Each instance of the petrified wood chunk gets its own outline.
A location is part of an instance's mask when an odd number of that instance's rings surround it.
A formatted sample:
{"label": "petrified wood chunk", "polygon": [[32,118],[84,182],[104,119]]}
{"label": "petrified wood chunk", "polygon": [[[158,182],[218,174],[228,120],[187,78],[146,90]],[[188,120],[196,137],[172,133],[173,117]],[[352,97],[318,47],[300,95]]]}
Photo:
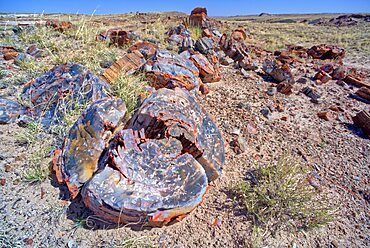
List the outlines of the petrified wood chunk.
{"label": "petrified wood chunk", "polygon": [[63,120],[64,114],[77,106],[74,105],[78,104],[83,105],[108,96],[110,90],[110,86],[107,83],[100,79],[80,64],[67,63],[56,66],[35,80],[26,85],[21,96],[25,101],[29,101],[31,105],[30,111],[32,116],[41,118],[41,124],[46,128],[50,127],[51,124],[60,124]]}
{"label": "petrified wood chunk", "polygon": [[345,50],[342,48],[334,45],[330,45],[323,44],[316,46],[314,46],[312,47],[307,50],[307,54],[316,59],[343,59],[345,55]]}
{"label": "petrified wood chunk", "polygon": [[128,53],[132,53],[136,51],[138,51],[147,59],[155,54],[155,53],[158,48],[159,47],[155,44],[147,41],[140,41],[131,46],[127,51]]}
{"label": "petrified wood chunk", "polygon": [[200,73],[201,78],[204,83],[208,83],[217,82],[221,80],[220,72],[218,67],[213,66],[207,58],[203,55],[199,53],[197,54],[193,54],[190,58],[190,59],[195,65],[198,69]]}
{"label": "petrified wood chunk", "polygon": [[356,95],[357,95],[365,99],[370,101],[370,88],[362,87],[360,89],[356,91]]}
{"label": "petrified wood chunk", "polygon": [[161,89],[154,93],[145,100],[132,120],[131,129],[138,130],[144,129],[146,137],[150,138],[167,137],[173,137],[179,139],[183,146],[183,151],[193,155],[204,168],[207,174],[209,181],[215,180],[221,173],[224,162],[224,142],[217,127],[208,114],[204,112],[194,98],[188,93],[182,89],[176,88],[175,90]]}
{"label": "petrified wood chunk", "polygon": [[105,71],[102,75],[102,79],[110,83],[114,81],[119,77],[121,73],[125,73],[129,75],[135,73],[146,61],[143,55],[139,50],[132,50],[132,52],[126,54],[121,58],[117,60],[114,64],[107,69]]}
{"label": "petrified wood chunk", "polygon": [[53,29],[60,32],[64,32],[66,29],[70,29],[73,26],[71,22],[67,21],[51,20],[50,20],[45,23],[46,27],[50,27],[55,28]]}
{"label": "petrified wood chunk", "polygon": [[106,98],[95,102],[82,114],[70,130],[63,147],[61,154],[57,154],[54,169],[56,173],[57,180],[61,183],[66,183],[73,198],[77,196],[80,187],[93,176],[98,167],[98,161],[103,150],[107,147],[107,143],[112,136],[114,131],[123,119],[126,113],[126,107],[124,103],[121,99],[112,99]]}
{"label": "petrified wood chunk", "polygon": [[14,101],[6,99],[0,96],[0,124],[7,124],[15,122],[20,115],[23,111],[23,107],[21,105]]}
{"label": "petrified wood chunk", "polygon": [[162,88],[169,88],[171,89],[177,87],[184,88],[188,90],[198,90],[200,83],[199,72],[195,65],[189,60],[177,54],[173,54],[167,51],[161,50],[157,50],[154,56],[150,58],[144,66],[144,71],[148,80],[151,84],[151,86],[157,89]]}
{"label": "petrified wood chunk", "polygon": [[117,133],[109,148],[108,166],[94,176],[92,180],[87,183],[82,192],[85,204],[98,215],[108,220],[116,222],[145,224],[152,226],[161,226],[183,217],[200,204],[207,187],[207,178],[203,167],[189,154],[182,154],[182,146],[180,141],[173,138],[157,140],[143,140],[143,137],[138,137],[137,132],[127,129]]}
{"label": "petrified wood chunk", "polygon": [[122,30],[121,28],[113,28],[101,33],[96,36],[96,40],[101,41],[110,41],[110,43],[118,46],[122,46],[130,43],[136,39],[137,39],[137,36],[134,32]]}
{"label": "petrified wood chunk", "polygon": [[370,116],[369,112],[364,110],[364,111],[359,112],[357,115],[352,118],[355,125],[363,130],[363,131],[370,139]]}
{"label": "petrified wood chunk", "polygon": [[284,65],[280,65],[274,61],[265,61],[262,68],[265,73],[269,74],[272,78],[278,82],[282,82],[284,81],[290,84],[294,84],[295,82],[293,76],[289,67],[289,65],[285,64]]}

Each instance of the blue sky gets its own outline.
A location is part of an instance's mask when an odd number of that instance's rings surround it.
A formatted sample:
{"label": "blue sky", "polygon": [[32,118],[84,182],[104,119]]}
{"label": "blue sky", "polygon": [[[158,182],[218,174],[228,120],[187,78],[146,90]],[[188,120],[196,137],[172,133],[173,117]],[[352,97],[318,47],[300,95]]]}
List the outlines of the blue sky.
{"label": "blue sky", "polygon": [[137,0],[133,1],[121,0],[82,0],[80,1],[74,0],[0,0],[0,12],[24,12],[39,13],[44,11],[46,13],[77,13],[92,14],[96,9],[96,14],[126,13],[129,12],[168,11],[175,10],[188,13],[196,6],[207,7],[209,15],[214,16],[229,15],[258,14],[262,12],[273,13],[349,13],[370,12],[370,0],[313,0],[309,1],[291,0],[205,0],[201,1],[187,0],[168,0],[164,1],[146,0]]}

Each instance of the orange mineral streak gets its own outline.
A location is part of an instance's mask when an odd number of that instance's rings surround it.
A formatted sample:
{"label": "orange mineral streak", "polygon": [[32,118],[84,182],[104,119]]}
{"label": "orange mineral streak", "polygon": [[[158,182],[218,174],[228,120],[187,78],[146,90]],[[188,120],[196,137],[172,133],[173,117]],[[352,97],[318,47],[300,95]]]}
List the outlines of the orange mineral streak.
{"label": "orange mineral streak", "polygon": [[73,184],[68,181],[66,181],[66,184],[71,195],[72,199],[75,199],[79,193],[79,191],[78,187],[74,184]]}
{"label": "orange mineral streak", "polygon": [[54,155],[52,159],[52,164],[54,172],[55,170],[57,180],[59,184],[63,184],[65,182],[64,179],[61,169],[61,167],[59,165],[60,161],[60,157],[62,150],[58,149],[54,151]]}

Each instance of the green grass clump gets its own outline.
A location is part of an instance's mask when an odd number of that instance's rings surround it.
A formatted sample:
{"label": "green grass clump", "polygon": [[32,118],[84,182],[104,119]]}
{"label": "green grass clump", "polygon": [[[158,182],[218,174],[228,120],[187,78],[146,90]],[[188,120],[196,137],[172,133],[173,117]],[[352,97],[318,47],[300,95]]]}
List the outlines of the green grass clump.
{"label": "green grass clump", "polygon": [[249,173],[251,180],[240,183],[235,189],[237,200],[245,209],[251,217],[254,225],[254,235],[256,240],[260,239],[259,234],[268,232],[274,234],[282,228],[286,228],[291,231],[307,230],[324,225],[332,220],[332,210],[328,206],[329,204],[324,194],[316,191],[309,185],[307,178],[307,169],[293,158],[289,157],[282,157],[277,163],[265,168],[261,168]]}
{"label": "green grass clump", "polygon": [[22,144],[26,145],[30,145],[36,143],[38,139],[37,136],[38,133],[41,132],[41,127],[39,123],[35,122],[29,122],[28,124],[27,122],[26,128],[22,130],[22,131],[16,134],[16,142]]}
{"label": "green grass clump", "polygon": [[188,27],[188,29],[189,30],[191,34],[191,38],[194,40],[198,40],[198,39],[202,38],[202,28],[197,26],[192,26]]}
{"label": "green grass clump", "polygon": [[22,175],[23,181],[31,183],[42,182],[48,177],[49,173],[49,166],[50,157],[52,146],[52,139],[47,138],[45,133],[43,131],[40,124],[36,122],[29,122],[25,128],[21,132],[16,135],[16,141],[21,144],[26,145],[29,152],[26,163],[27,166]]}
{"label": "green grass clump", "polygon": [[144,87],[148,85],[148,83],[145,79],[145,75],[143,74],[131,75],[127,75],[122,73],[112,84],[113,91],[114,95],[119,97],[125,101],[128,113],[132,113],[137,107],[138,101],[141,97],[145,96]]}
{"label": "green grass clump", "polygon": [[30,183],[35,183],[44,181],[48,177],[49,173],[49,165],[52,146],[51,148],[52,143],[53,142],[49,139],[38,140],[38,141],[32,145],[31,150],[33,151],[29,156],[27,160],[27,167],[23,174],[23,181]]}

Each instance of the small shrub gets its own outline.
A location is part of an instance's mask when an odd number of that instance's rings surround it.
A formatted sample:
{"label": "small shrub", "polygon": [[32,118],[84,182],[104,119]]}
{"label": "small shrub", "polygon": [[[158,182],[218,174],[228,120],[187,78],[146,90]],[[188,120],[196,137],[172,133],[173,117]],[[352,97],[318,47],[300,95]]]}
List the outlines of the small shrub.
{"label": "small shrub", "polygon": [[273,234],[283,227],[287,227],[290,230],[306,230],[326,224],[332,220],[332,212],[328,205],[327,199],[323,193],[316,192],[308,183],[306,173],[306,169],[298,162],[292,158],[288,157],[283,157],[275,164],[268,167],[259,169],[248,173],[248,181],[240,183],[235,190],[237,200],[246,210],[251,217],[254,225],[254,239],[258,239],[259,234],[267,232],[265,230]]}

